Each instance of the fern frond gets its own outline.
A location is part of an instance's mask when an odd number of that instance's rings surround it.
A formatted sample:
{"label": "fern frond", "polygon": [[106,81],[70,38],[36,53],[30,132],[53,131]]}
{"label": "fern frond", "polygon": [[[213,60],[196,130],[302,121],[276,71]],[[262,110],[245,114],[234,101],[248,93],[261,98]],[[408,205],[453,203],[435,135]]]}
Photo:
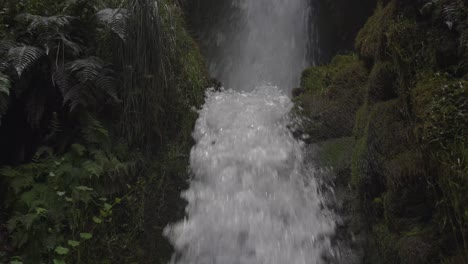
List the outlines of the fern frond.
{"label": "fern frond", "polygon": [[82,163],[82,168],[83,168],[85,172],[89,173],[89,175],[85,175],[91,178],[92,176],[99,177],[104,171],[103,167],[99,164],[93,161],[89,160],[86,161]]}
{"label": "fern frond", "polygon": [[444,22],[450,30],[456,25],[460,24],[462,18],[465,11],[463,5],[458,1],[452,1],[452,2],[443,6],[442,11],[442,17],[443,15]]}
{"label": "fern frond", "polygon": [[104,64],[102,60],[96,57],[88,57],[90,58],[76,60],[69,63],[65,66],[65,70],[78,79],[79,82],[84,83],[90,81],[94,81],[98,77],[104,66]]}
{"label": "fern frond", "polygon": [[102,91],[107,95],[108,95],[113,102],[119,102],[121,101],[118,96],[116,88],[116,79],[110,76],[99,76],[95,82],[96,88],[97,88]]}
{"label": "fern frond", "polygon": [[[60,31],[46,31],[38,34],[35,44],[38,46],[43,46],[48,55],[50,50],[54,50],[67,53],[75,57],[79,56],[82,51],[81,45],[72,40],[68,34],[64,32]],[[60,49],[65,49],[61,51]]]}
{"label": "fern frond", "polygon": [[18,46],[18,43],[15,41],[10,39],[0,40],[0,57],[2,57],[7,54],[9,50]]}
{"label": "fern frond", "polygon": [[57,28],[55,29],[63,28],[69,25],[74,18],[75,17],[62,15],[56,16],[42,16],[34,15],[26,13],[15,16],[15,20],[19,22],[28,24],[28,31],[33,31],[42,29],[47,28]]}
{"label": "fern frond", "polygon": [[0,126],[1,124],[1,119],[2,117],[6,112],[8,108],[9,98],[11,86],[11,84],[10,80],[8,76],[0,72]]}
{"label": "fern frond", "polygon": [[63,95],[64,99],[64,105],[69,103],[70,107],[70,111],[72,112],[80,106],[84,106],[85,107],[88,105],[89,101],[88,99],[93,99],[91,98],[86,98],[88,93],[87,94],[87,90],[91,90],[88,83],[80,83],[78,84],[73,86],[69,89],[65,91]]}
{"label": "fern frond", "polygon": [[8,39],[3,39],[5,40],[0,40],[0,72],[4,72],[10,67],[10,63],[8,61],[8,52],[12,49],[18,46],[18,42],[17,44],[14,40]]}
{"label": "fern frond", "polygon": [[70,82],[69,77],[65,72],[63,68],[57,68],[53,74],[52,75],[52,80],[54,85],[58,88],[59,88],[62,93],[63,94],[67,93],[66,92],[70,87]]}
{"label": "fern frond", "polygon": [[40,59],[46,55],[43,49],[31,46],[23,46],[21,47],[16,47],[9,50],[8,55],[8,60],[16,70],[20,78],[24,70],[26,70],[38,62]]}
{"label": "fern frond", "polygon": [[[8,76],[7,75],[0,72],[0,96],[4,95],[9,96],[11,87],[11,82]],[[1,105],[0,108],[1,110]]]}
{"label": "fern frond", "polygon": [[110,30],[120,37],[121,39],[125,41],[126,35],[126,27],[128,15],[128,10],[124,9],[115,9],[107,8],[99,11],[96,15],[98,22],[106,26]]}
{"label": "fern frond", "polygon": [[82,131],[85,139],[87,142],[97,144],[105,144],[109,142],[109,133],[99,121],[91,117],[89,117],[85,126]]}
{"label": "fern frond", "polygon": [[61,123],[58,117],[57,112],[53,112],[52,115],[52,116],[48,129],[49,130],[47,135],[44,140],[48,140],[52,138],[58,134],[62,131],[61,124]]}

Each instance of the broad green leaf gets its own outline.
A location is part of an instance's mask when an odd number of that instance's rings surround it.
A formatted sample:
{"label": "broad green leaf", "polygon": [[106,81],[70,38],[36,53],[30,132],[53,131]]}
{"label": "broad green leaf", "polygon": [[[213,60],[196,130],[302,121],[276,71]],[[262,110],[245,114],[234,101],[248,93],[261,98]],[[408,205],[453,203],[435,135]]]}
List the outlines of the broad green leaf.
{"label": "broad green leaf", "polygon": [[120,204],[121,202],[121,198],[115,198],[115,202],[116,204]]}
{"label": "broad green leaf", "polygon": [[105,203],[104,206],[105,209],[108,210],[112,209],[112,205],[111,205],[107,203]]}
{"label": "broad green leaf", "polygon": [[102,223],[102,219],[98,217],[94,216],[93,219],[94,222],[98,224]]}
{"label": "broad green leaf", "polygon": [[69,253],[69,249],[64,247],[59,246],[55,248],[55,252],[60,255],[65,255]]}
{"label": "broad green leaf", "polygon": [[36,214],[40,215],[38,214],[42,215],[46,213],[47,211],[48,210],[43,208],[37,207],[35,208]]}
{"label": "broad green leaf", "polygon": [[70,245],[72,247],[76,247],[80,245],[80,242],[78,241],[72,240],[68,240],[68,245]]}
{"label": "broad green leaf", "polygon": [[80,233],[80,237],[86,240],[88,240],[92,238],[94,236],[90,233]]}

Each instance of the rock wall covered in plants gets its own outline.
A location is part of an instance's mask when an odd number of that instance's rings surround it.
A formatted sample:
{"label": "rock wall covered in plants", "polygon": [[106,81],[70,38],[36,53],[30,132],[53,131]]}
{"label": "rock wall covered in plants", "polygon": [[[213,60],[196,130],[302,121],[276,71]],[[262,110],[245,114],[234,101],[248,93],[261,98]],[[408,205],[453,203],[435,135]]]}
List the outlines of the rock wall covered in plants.
{"label": "rock wall covered in plants", "polygon": [[298,111],[307,118],[301,129],[310,136],[309,141],[318,145],[319,151],[317,155],[322,165],[334,168],[338,202],[335,207],[343,216],[342,229],[346,230],[346,236],[353,237],[364,250],[362,256],[364,263],[467,263],[468,207],[467,139],[468,131],[468,16],[466,4],[462,1],[387,1],[378,1],[374,12],[357,35],[354,53],[336,56],[329,64],[304,70],[302,78],[302,88],[294,90]]}
{"label": "rock wall covered in plants", "polygon": [[111,0],[45,1],[30,0],[12,1],[1,1],[0,45],[0,263],[165,263],[173,252],[162,237],[162,230],[167,223],[179,218],[183,213],[184,204],[178,197],[188,178],[188,154],[192,143],[191,132],[198,113],[194,110],[202,105],[207,79],[203,61],[196,44],[188,33],[178,3],[170,0],[153,1],[145,0],[115,1]]}

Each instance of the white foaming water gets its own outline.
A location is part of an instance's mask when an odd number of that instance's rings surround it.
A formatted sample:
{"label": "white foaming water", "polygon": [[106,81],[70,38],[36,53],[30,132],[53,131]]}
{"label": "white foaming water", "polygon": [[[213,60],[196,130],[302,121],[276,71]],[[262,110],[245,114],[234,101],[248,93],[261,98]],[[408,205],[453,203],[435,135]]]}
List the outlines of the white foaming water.
{"label": "white foaming water", "polygon": [[[170,263],[185,264],[323,264],[322,255],[331,252],[330,239],[335,223],[330,215],[322,207],[322,201],[312,167],[304,161],[304,143],[294,138],[288,126],[293,125],[289,113],[293,105],[286,95],[298,82],[300,72],[306,65],[308,0],[233,0],[232,4],[235,15],[230,16],[229,24],[213,34],[217,37],[211,60],[211,73],[229,87],[238,90],[210,91],[195,127],[194,136],[196,144],[191,153],[190,165],[193,173],[189,189],[182,194],[187,201],[186,219],[165,229],[165,234],[177,250]],[[275,87],[263,85],[269,83],[282,87],[282,91]]]}
{"label": "white foaming water", "polygon": [[177,252],[171,263],[190,264],[307,264],[322,263],[321,255],[326,250],[330,250],[330,242],[329,235],[334,231],[334,222],[321,209],[321,200],[312,170],[305,165],[303,158],[303,143],[295,139],[287,127],[291,122],[288,115],[293,103],[276,88],[264,86],[249,93],[238,92],[230,90],[222,92],[209,92],[206,103],[196,124],[194,135],[196,145],[191,152],[191,165],[194,175],[189,188],[182,196],[188,201],[186,220],[165,229],[165,233],[171,240]]}

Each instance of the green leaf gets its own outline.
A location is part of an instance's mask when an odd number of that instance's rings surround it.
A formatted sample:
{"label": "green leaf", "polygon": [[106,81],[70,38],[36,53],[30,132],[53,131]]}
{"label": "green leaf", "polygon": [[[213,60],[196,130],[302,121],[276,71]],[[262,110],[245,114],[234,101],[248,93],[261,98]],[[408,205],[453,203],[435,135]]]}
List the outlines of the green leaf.
{"label": "green leaf", "polygon": [[56,264],[66,264],[63,260],[55,259],[53,259],[53,263]]}
{"label": "green leaf", "polygon": [[10,260],[10,264],[23,264],[23,262],[15,260],[11,261]]}
{"label": "green leaf", "polygon": [[121,198],[115,198],[115,202],[116,204],[120,204],[121,202]]}
{"label": "green leaf", "polygon": [[68,245],[70,245],[72,247],[76,247],[80,245],[80,242],[78,241],[72,240],[68,240]]}
{"label": "green leaf", "polygon": [[105,210],[109,211],[110,210],[112,209],[112,205],[111,205],[107,203],[105,203],[104,206]]}
{"label": "green leaf", "polygon": [[79,144],[74,144],[70,147],[80,156],[83,156],[84,152],[85,154],[86,149],[85,147]]}
{"label": "green leaf", "polygon": [[35,208],[36,214],[41,215],[45,214],[47,211],[48,210],[43,208],[37,207]]}
{"label": "green leaf", "polygon": [[102,223],[102,219],[98,217],[94,216],[93,219],[94,222],[98,224]]}
{"label": "green leaf", "polygon": [[81,191],[92,191],[95,189],[85,186],[78,186],[74,188],[78,190]]}
{"label": "green leaf", "polygon": [[55,252],[60,255],[65,255],[69,253],[69,249],[64,247],[59,246],[55,248]]}
{"label": "green leaf", "polygon": [[88,240],[92,238],[94,236],[90,233],[80,233],[80,237],[83,239]]}

